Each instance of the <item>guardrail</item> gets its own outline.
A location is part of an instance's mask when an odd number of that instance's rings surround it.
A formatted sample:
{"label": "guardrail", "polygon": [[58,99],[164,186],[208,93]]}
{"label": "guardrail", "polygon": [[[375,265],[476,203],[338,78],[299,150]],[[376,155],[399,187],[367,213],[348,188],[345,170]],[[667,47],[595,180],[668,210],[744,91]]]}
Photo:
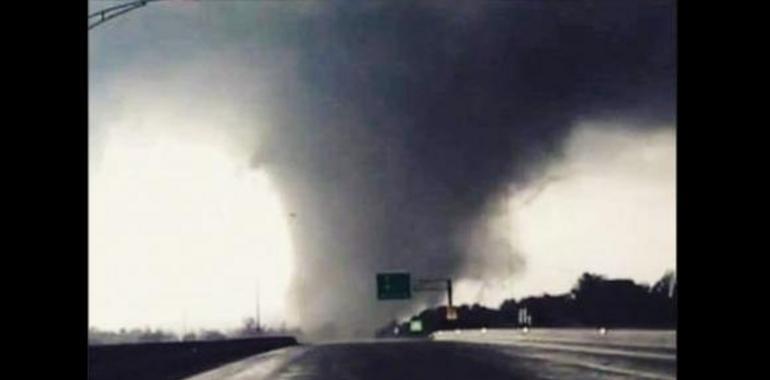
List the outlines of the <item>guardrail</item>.
{"label": "guardrail", "polygon": [[439,331],[432,334],[430,339],[465,343],[501,345],[503,352],[509,352],[519,357],[530,357],[569,367],[580,367],[601,373],[620,375],[629,378],[676,379],[676,330],[644,330],[622,329],[617,330],[599,329],[554,329],[474,329]]}
{"label": "guardrail", "polygon": [[676,330],[633,330],[629,329],[617,330],[595,329],[467,329],[461,330],[438,331],[431,334],[431,339],[497,344],[504,344],[544,348],[553,350],[580,351],[644,357],[676,360]]}

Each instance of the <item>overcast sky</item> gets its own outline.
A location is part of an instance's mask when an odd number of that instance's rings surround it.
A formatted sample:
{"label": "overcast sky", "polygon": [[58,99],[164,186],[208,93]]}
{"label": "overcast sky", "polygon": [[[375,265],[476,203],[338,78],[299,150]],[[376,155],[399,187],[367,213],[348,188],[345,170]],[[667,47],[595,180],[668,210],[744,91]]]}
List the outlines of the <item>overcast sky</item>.
{"label": "overcast sky", "polygon": [[[675,266],[675,154],[675,17],[673,1],[364,2],[276,1],[168,1],[151,4],[89,31],[89,316],[91,325],[106,328],[157,326],[171,328],[234,327],[255,313],[258,288],[263,321],[274,326],[284,323],[327,335],[366,335],[386,321],[444,301],[440,294],[420,295],[412,302],[376,302],[374,288],[376,272],[405,269],[415,277],[449,276],[457,281],[457,300],[498,306],[505,297],[566,292],[584,271],[652,283]],[[92,11],[115,2],[91,1]]]}

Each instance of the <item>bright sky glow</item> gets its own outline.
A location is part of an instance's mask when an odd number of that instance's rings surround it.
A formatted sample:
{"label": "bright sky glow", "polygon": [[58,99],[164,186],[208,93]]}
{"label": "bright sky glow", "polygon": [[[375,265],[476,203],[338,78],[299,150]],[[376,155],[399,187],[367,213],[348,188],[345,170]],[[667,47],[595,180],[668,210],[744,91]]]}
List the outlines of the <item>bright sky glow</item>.
{"label": "bright sky glow", "polygon": [[567,292],[582,273],[587,271],[615,278],[629,278],[650,284],[660,279],[666,270],[676,268],[676,157],[674,128],[662,128],[656,131],[635,132],[604,123],[587,123],[577,126],[567,141],[564,157],[549,166],[540,180],[515,194],[509,203],[510,241],[526,258],[526,268],[522,273],[503,282],[493,283],[464,279],[458,282],[455,294],[459,302],[480,302],[494,307],[512,295],[518,297],[546,293],[554,294]]}
{"label": "bright sky glow", "polygon": [[285,295],[291,275],[291,248],[287,222],[288,216],[266,172],[238,165],[221,146],[207,141],[167,137],[122,131],[106,141],[100,162],[90,177],[89,270],[90,325],[108,328],[144,326],[229,328],[239,326],[243,317],[255,316],[257,284],[259,278],[263,322],[275,326],[285,321]]}

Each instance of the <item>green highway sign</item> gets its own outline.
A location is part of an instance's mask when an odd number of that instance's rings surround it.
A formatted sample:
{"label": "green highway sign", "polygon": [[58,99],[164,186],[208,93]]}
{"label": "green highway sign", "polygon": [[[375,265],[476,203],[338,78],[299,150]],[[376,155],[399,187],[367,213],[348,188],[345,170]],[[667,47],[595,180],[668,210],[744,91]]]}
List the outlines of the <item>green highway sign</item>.
{"label": "green highway sign", "polygon": [[418,319],[419,320],[414,320],[410,321],[410,332],[422,332],[423,328],[422,323],[422,321]]}
{"label": "green highway sign", "polygon": [[377,298],[380,300],[390,300],[407,299],[411,298],[411,289],[410,274],[405,272],[396,272],[392,273],[377,273]]}

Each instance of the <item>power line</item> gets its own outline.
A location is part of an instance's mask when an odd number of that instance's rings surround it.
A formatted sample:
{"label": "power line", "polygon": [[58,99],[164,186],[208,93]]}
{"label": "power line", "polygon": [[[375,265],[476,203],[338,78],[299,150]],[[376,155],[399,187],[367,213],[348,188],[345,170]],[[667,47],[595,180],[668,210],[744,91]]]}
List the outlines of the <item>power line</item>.
{"label": "power line", "polygon": [[130,2],[105,8],[88,15],[88,29],[90,30],[99,25],[111,19],[139,8],[143,7],[149,3],[160,1],[162,0],[136,0]]}

